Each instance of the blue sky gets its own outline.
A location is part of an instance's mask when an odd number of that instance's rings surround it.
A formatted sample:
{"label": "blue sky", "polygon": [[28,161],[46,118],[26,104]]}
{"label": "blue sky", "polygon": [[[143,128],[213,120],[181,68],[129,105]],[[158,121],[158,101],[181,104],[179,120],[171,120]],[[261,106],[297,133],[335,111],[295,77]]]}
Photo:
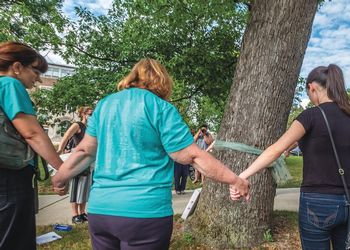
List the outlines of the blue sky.
{"label": "blue sky", "polygon": [[[331,1],[325,0],[325,3],[321,6],[316,14],[313,25],[311,38],[308,44],[300,74],[301,76],[306,77],[309,71],[320,65],[324,65],[326,66],[331,63],[334,63],[340,66],[343,70],[346,84],[350,88],[350,0],[333,0]],[[83,6],[98,15],[102,14],[106,14],[108,10],[112,5],[113,0],[65,0],[63,6],[63,11],[69,18],[74,18],[74,7],[79,6]],[[59,63],[65,63],[57,56],[49,53],[49,61]]]}

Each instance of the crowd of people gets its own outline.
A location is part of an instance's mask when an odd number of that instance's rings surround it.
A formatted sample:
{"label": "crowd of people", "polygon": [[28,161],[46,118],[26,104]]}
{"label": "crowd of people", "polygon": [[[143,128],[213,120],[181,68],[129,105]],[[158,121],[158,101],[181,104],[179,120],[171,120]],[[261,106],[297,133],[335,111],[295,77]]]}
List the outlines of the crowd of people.
{"label": "crowd of people", "polygon": [[[350,164],[350,129],[350,106],[341,69],[337,65],[321,66],[311,71],[306,81],[307,94],[315,107],[304,110],[280,139],[268,148],[244,171],[238,175],[206,151],[213,146],[213,138],[205,124],[193,135],[177,110],[169,101],[173,83],[165,67],[157,61],[149,58],[141,59],[118,84],[118,92],[110,94],[98,102],[94,110],[90,107],[82,107],[79,113],[82,121],[72,124],[65,134],[57,151],[37,120],[35,111],[26,89],[31,89],[48,67],[47,62],[37,51],[22,43],[8,42],[0,44],[0,107],[17,131],[31,148],[58,171],[52,178],[54,190],[61,195],[66,194],[69,184],[73,213],[72,223],[88,222],[93,249],[168,249],[172,232],[173,222],[172,198],[171,191],[175,170],[175,189],[178,194],[184,193],[189,164],[197,170],[195,182],[208,178],[229,185],[231,200],[249,198],[249,177],[266,167],[297,142],[303,153],[304,168],[301,189],[299,215],[300,235],[303,249],[328,249],[331,242],[334,249],[345,249],[346,227],[349,214],[346,198],[327,130],[319,108],[323,109],[327,115],[341,162],[346,170]],[[0,249],[36,249],[35,236],[35,222],[32,181],[34,170],[32,161],[19,170],[5,169],[6,162],[0,161]],[[73,140],[70,157],[63,163],[58,154],[65,153],[66,147]],[[350,175],[345,175],[346,182],[350,183]],[[88,195],[88,208],[86,213],[85,207]],[[91,175],[91,166],[94,161],[94,169]]]}

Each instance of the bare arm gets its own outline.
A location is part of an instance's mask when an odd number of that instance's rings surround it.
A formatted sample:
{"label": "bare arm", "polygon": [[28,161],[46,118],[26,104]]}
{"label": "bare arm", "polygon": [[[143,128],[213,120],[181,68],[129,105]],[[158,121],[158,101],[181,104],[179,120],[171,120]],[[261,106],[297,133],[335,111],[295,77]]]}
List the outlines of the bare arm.
{"label": "bare arm", "polygon": [[18,113],[15,117],[12,122],[14,126],[17,130],[23,137],[26,141],[33,149],[36,152],[41,156],[52,166],[57,170],[62,163],[62,162],[53,145],[51,141],[37,120],[35,116],[22,113]]}
{"label": "bare arm", "polygon": [[79,125],[77,123],[73,123],[65,133],[59,145],[57,152],[60,154],[62,153],[67,144],[69,139],[76,133],[80,130]]}
{"label": "bare arm", "polygon": [[235,186],[239,191],[242,196],[247,196],[248,192],[248,183],[241,179],[227,167],[222,163],[207,152],[201,149],[194,143],[189,146],[179,151],[170,154],[170,157],[176,161],[182,164],[192,164],[193,166],[207,177],[220,182],[229,184]]}
{"label": "bare arm", "polygon": [[253,175],[264,168],[268,167],[271,163],[277,159],[282,153],[294,143],[300,139],[305,133],[305,129],[299,121],[294,121],[289,129],[273,144],[266,149],[247,169],[240,174],[240,177],[245,178],[245,179]]}
{"label": "bare arm", "polygon": [[63,188],[70,178],[75,176],[81,172],[95,160],[97,147],[97,142],[96,138],[86,134],[83,139],[75,149],[71,155],[62,165],[59,170],[53,178],[52,176],[52,183],[54,187]]}

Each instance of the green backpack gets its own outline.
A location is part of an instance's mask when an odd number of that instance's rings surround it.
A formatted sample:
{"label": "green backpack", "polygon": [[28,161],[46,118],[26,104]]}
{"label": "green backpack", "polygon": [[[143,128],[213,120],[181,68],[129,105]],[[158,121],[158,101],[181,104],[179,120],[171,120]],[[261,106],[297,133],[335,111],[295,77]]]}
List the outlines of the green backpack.
{"label": "green backpack", "polygon": [[0,107],[0,168],[4,168],[16,170],[22,169],[22,168],[27,166],[30,161],[34,158],[34,152],[22,136],[20,135],[2,109]]}

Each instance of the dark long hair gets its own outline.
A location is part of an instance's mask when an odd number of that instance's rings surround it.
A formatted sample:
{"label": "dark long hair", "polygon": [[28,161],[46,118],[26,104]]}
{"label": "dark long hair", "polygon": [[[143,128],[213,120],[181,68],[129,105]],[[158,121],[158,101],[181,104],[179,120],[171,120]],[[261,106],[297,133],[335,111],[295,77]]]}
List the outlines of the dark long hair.
{"label": "dark long hair", "polygon": [[24,67],[31,65],[36,62],[36,65],[32,67],[36,69],[43,73],[47,72],[48,65],[44,57],[42,56],[36,51],[27,45],[23,43],[15,42],[12,41],[0,43],[0,71],[7,71],[12,64],[16,62],[20,62]]}
{"label": "dark long hair", "polygon": [[306,88],[308,88],[308,84],[314,82],[318,83],[322,87],[326,88],[327,92],[327,96],[339,106],[339,108],[349,115],[350,115],[350,100],[345,88],[345,84],[343,75],[342,71],[339,66],[331,63],[328,67],[322,66],[317,67],[310,72],[307,78],[306,83]]}

